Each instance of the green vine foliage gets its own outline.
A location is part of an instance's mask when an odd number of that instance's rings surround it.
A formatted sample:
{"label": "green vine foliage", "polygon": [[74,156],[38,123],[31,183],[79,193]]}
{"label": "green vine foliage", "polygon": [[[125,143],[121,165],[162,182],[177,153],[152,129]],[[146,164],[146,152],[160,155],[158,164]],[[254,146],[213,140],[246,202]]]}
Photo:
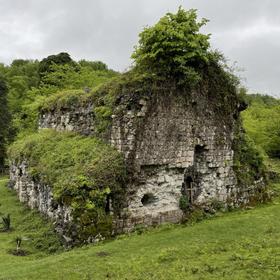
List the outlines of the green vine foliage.
{"label": "green vine foliage", "polygon": [[106,208],[110,199],[114,213],[118,214],[122,202],[121,198],[125,191],[124,187],[126,178],[126,170],[123,157],[117,150],[101,141],[94,138],[80,136],[73,133],[65,132],[57,132],[50,130],[45,130],[27,137],[14,143],[10,148],[9,153],[9,159],[15,163],[28,162],[29,175],[33,177],[33,180],[43,183],[52,187],[55,199],[57,203],[63,203],[71,208],[75,226],[74,234],[76,234],[75,240],[83,241],[99,233],[106,237],[110,235],[112,231],[112,217]]}

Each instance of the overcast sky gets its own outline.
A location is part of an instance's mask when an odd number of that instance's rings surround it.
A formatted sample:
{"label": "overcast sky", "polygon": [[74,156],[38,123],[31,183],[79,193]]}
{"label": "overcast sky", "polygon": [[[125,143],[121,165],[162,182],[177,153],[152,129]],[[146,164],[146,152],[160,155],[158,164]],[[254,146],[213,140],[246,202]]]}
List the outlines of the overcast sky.
{"label": "overcast sky", "polygon": [[167,12],[175,12],[181,4],[185,9],[196,8],[200,17],[204,17],[211,20],[203,31],[212,34],[211,40],[213,48],[218,49],[224,53],[231,63],[237,62],[238,67],[245,70],[239,74],[246,79],[244,83],[250,90],[269,94],[280,97],[280,0],[152,0],[15,0],[0,0],[0,62],[9,63],[16,58],[40,59],[49,55],[66,51],[75,59],[101,60],[108,64],[113,69],[122,71],[128,68],[131,63],[130,56],[138,39],[138,33],[147,25],[153,25]]}

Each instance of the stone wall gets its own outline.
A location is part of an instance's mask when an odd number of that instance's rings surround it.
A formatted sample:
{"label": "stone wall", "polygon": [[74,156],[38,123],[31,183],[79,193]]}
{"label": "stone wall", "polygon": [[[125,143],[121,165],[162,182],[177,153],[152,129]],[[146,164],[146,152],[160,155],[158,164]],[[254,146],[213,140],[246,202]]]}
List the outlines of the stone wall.
{"label": "stone wall", "polygon": [[63,205],[59,204],[55,202],[51,188],[48,186],[39,182],[35,182],[33,178],[29,175],[28,170],[28,162],[23,162],[20,164],[11,164],[10,169],[10,184],[14,190],[18,193],[19,200],[24,203],[28,205],[32,209],[36,209],[43,214],[55,222],[55,227],[57,231],[60,235],[65,237],[67,242],[68,237],[64,236],[64,232],[65,226],[71,222],[71,212],[69,208]]}
{"label": "stone wall", "polygon": [[[178,222],[182,219],[183,213],[179,206],[180,197],[185,196],[191,205],[199,205],[203,207],[216,200],[226,204],[237,205],[248,203],[250,197],[255,195],[257,189],[263,186],[263,181],[246,189],[239,188],[233,168],[233,160],[234,154],[233,147],[234,129],[236,125],[239,113],[238,103],[230,110],[219,107],[205,93],[195,92],[189,92],[187,98],[183,98],[178,95],[162,93],[136,100],[137,106],[129,106],[119,114],[113,115],[110,133],[109,142],[124,154],[132,178],[131,182],[127,187],[127,194],[124,198],[125,206],[121,214],[115,221],[115,232],[129,231],[137,224],[153,225],[168,222]],[[88,135],[95,135],[93,105],[89,103],[83,107],[75,106],[42,113],[38,127],[72,131]],[[31,207],[38,207],[40,211],[52,217],[60,215],[62,220],[68,219],[69,212],[60,207],[57,211],[51,210],[51,190],[39,184],[35,185],[13,171],[11,175],[15,182],[15,187],[22,201],[26,201]]]}
{"label": "stone wall", "polygon": [[[184,194],[188,197],[190,203],[198,205],[205,205],[214,199],[226,203],[234,200],[237,194],[236,178],[233,169],[233,157],[234,153],[232,149],[234,120],[233,115],[226,115],[227,122],[223,122],[220,117],[214,114],[210,104],[205,104],[194,92],[187,101],[172,97],[158,96],[151,101],[140,100],[141,110],[129,111],[120,118],[114,117],[111,135],[111,143],[124,153],[128,163],[133,166],[136,173],[134,183],[129,186],[128,206],[129,220],[133,224],[137,223],[152,224],[164,221],[179,222],[182,216],[182,212],[179,206],[180,197]],[[141,201],[146,194],[153,198],[146,204]]]}
{"label": "stone wall", "polygon": [[69,106],[56,109],[51,111],[47,110],[42,111],[39,117],[39,128],[52,128],[59,131],[65,131],[63,130],[71,131],[75,131],[84,135],[90,135],[94,133],[94,121],[93,104],[89,102],[89,103],[82,107],[74,105],[69,107]]}

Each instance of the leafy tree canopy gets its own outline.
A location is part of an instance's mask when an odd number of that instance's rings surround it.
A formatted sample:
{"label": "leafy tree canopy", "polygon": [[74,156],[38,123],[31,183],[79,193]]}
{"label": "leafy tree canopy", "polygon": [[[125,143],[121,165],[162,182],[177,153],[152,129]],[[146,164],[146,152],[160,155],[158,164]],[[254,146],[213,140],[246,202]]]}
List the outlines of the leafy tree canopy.
{"label": "leafy tree canopy", "polygon": [[198,22],[196,10],[192,10],[186,11],[180,7],[176,14],[168,13],[163,17],[159,21],[154,27],[146,27],[139,36],[139,43],[131,57],[134,61],[137,69],[155,76],[164,78],[169,77],[174,77],[180,82],[186,81],[195,83],[200,80],[199,69],[204,67],[208,63],[212,56],[209,50],[210,45],[209,41],[210,35],[206,35],[199,32],[200,28],[208,22],[205,18]]}
{"label": "leafy tree canopy", "polygon": [[3,78],[2,79],[0,75],[0,167],[1,169],[4,165],[5,161],[6,148],[6,144],[8,135],[9,123],[9,113],[7,103],[7,87],[6,83]]}
{"label": "leafy tree canopy", "polygon": [[245,129],[249,136],[253,139],[255,143],[262,151],[266,155],[273,157],[280,158],[280,100],[269,96],[257,94],[252,94],[245,97],[246,100],[249,104],[249,108],[242,113],[243,121]]}
{"label": "leafy tree canopy", "polygon": [[88,61],[84,59],[77,62],[83,67],[88,67],[95,71],[106,71],[108,70],[108,66],[104,63],[100,61]]}
{"label": "leafy tree canopy", "polygon": [[16,59],[9,65],[0,64],[0,73],[6,82],[7,88],[7,102],[10,113],[12,115],[11,126],[9,132],[9,141],[18,135],[24,135],[36,131],[37,127],[38,104],[42,103],[44,98],[60,91],[76,89],[83,91],[89,91],[99,85],[119,74],[109,69],[105,63],[98,61],[92,61],[82,60],[78,62],[73,61],[68,53],[61,53],[57,55],[51,55],[41,61],[35,60]]}
{"label": "leafy tree canopy", "polygon": [[62,52],[56,55],[51,55],[39,62],[39,72],[40,76],[44,76],[44,74],[50,72],[51,70],[51,66],[54,64],[58,65],[62,65],[74,63],[69,54],[65,52]]}

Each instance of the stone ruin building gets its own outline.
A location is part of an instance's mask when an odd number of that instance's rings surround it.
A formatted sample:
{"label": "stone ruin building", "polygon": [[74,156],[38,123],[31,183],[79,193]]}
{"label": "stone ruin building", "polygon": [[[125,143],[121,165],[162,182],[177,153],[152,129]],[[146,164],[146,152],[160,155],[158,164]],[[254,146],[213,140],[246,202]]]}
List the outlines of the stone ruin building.
{"label": "stone ruin building", "polygon": [[[249,203],[251,198],[257,196],[260,189],[264,187],[262,179],[247,187],[238,185],[238,181],[234,168],[234,147],[235,133],[240,130],[239,113],[243,108],[235,95],[221,98],[204,88],[200,92],[181,90],[187,97],[182,99],[179,93],[164,90],[156,92],[151,91],[147,96],[137,96],[131,106],[127,96],[121,97],[118,102],[118,106],[124,108],[121,113],[112,114],[110,130],[105,140],[124,154],[128,166],[133,166],[132,179],[127,187],[127,193],[124,199],[126,206],[122,211],[122,215],[114,220],[116,232],[128,232],[137,224],[152,225],[168,222],[175,223],[180,222],[184,214],[180,206],[180,198],[185,195],[190,205],[198,205],[202,207],[216,200],[228,205],[239,205]],[[91,100],[85,103],[56,108],[40,111],[39,129],[51,128],[60,131],[66,130],[73,131],[86,135],[96,135],[96,129],[95,117],[93,110],[94,105]],[[28,203],[32,207],[37,207],[40,211],[57,220],[63,219],[65,224],[69,219],[69,211],[62,205],[53,209],[53,199],[50,187],[31,182],[24,162],[21,166],[11,166],[11,177],[13,186],[17,191],[21,200]]]}

